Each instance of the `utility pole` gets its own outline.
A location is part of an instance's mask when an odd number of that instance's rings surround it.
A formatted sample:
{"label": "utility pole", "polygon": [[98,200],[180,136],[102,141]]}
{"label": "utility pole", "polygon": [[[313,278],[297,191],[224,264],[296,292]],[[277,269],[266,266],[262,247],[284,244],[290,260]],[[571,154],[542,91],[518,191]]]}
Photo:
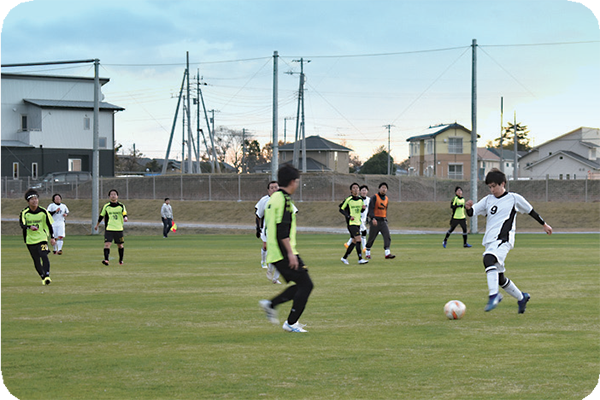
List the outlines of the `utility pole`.
{"label": "utility pole", "polygon": [[272,180],[276,181],[278,173],[278,155],[279,151],[278,146],[278,51],[274,51],[273,56],[273,105],[272,128],[272,149],[271,170]]}
{"label": "utility pole", "polygon": [[504,173],[503,144],[503,97],[501,97],[501,119],[500,140],[500,170]]}
{"label": "utility pole", "polygon": [[214,135],[215,127],[214,114],[215,112],[219,112],[219,110],[212,109],[207,111],[212,113],[211,119],[212,125],[212,129],[210,129],[210,135],[212,148],[213,158],[216,165],[217,172],[221,174],[220,165],[220,164],[217,159],[216,149],[214,143]]}
{"label": "utility pole", "polygon": [[[306,174],[306,154],[305,131],[304,95],[304,90],[305,76],[303,70],[304,62],[309,63],[312,61],[301,58],[298,60],[293,60],[293,62],[299,62],[301,67],[299,88],[298,97],[298,104],[296,122],[296,129],[293,158],[293,164],[297,169],[299,164],[298,155],[299,137],[301,131],[302,137],[302,172]],[[291,76],[294,72],[288,72]]]}
{"label": "utility pole", "polygon": [[284,120],[284,141],[282,142],[287,143],[286,136],[286,124],[287,120],[294,120],[294,117],[285,117]]}
{"label": "utility pole", "polygon": [[518,136],[517,131],[518,131],[517,127],[516,110],[514,112],[514,122],[513,126],[514,132],[514,174],[513,178],[516,182],[518,179],[518,152],[517,154],[518,146]]}
{"label": "utility pole", "polygon": [[382,126],[388,130],[388,158],[387,171],[387,175],[391,175],[391,152],[390,139],[390,135],[391,127],[394,127],[394,125],[387,124],[389,125],[387,125]]}
{"label": "utility pole", "polygon": [[[100,93],[99,70],[99,59],[94,59],[94,106],[93,137],[92,172],[92,222],[91,235],[98,234],[98,232],[94,228],[99,216],[98,206],[99,208],[99,101]],[[114,149],[114,142],[112,145]]]}
{"label": "utility pole", "polygon": [[193,138],[192,133],[191,122],[190,87],[190,81],[189,76],[190,78],[189,67],[189,52],[186,52],[186,59],[187,81],[187,105],[188,135],[188,174],[193,174],[192,165],[192,148]]}
{"label": "utility pole", "polygon": [[246,154],[247,148],[246,150],[245,128],[243,128],[242,131],[242,142],[243,146],[242,165],[242,172],[245,173],[247,172],[246,158]]}
{"label": "utility pole", "polygon": [[[472,108],[471,117],[472,121],[471,140],[471,197],[476,203],[477,199],[477,184],[478,180],[477,171],[477,68],[477,54],[476,56],[477,42],[475,38],[472,42]],[[477,218],[478,217],[471,218],[471,233],[478,233]]]}

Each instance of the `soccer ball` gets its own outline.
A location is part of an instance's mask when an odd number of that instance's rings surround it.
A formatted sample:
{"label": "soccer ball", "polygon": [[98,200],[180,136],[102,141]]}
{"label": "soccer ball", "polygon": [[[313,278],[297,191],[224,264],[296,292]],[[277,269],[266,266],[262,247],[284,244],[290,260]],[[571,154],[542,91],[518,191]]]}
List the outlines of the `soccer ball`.
{"label": "soccer ball", "polygon": [[466,308],[465,304],[458,300],[451,300],[445,304],[444,308],[444,312],[448,319],[454,320],[462,318],[466,312]]}

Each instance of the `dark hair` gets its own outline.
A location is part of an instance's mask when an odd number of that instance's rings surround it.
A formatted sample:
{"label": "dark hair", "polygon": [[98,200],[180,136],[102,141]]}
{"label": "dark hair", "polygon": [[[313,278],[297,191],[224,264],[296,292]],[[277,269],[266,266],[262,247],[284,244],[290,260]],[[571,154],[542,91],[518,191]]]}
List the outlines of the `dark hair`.
{"label": "dark hair", "polygon": [[460,189],[461,190],[463,189],[459,186],[458,185],[455,189],[455,192]]}
{"label": "dark hair", "polygon": [[278,182],[279,186],[283,187],[287,187],[292,181],[299,178],[300,176],[299,170],[289,164],[285,164],[280,167],[278,174]]}
{"label": "dark hair", "polygon": [[270,189],[271,184],[278,184],[278,182],[274,180],[273,180],[269,182],[267,186],[267,189]]}
{"label": "dark hair", "polygon": [[167,197],[164,199],[165,203],[168,199],[169,200],[171,199]]}
{"label": "dark hair", "polygon": [[57,194],[53,194],[52,199],[53,203],[54,201],[56,196],[60,197],[62,201],[62,196],[60,194],[56,193]]}
{"label": "dark hair", "polygon": [[361,189],[366,188],[368,191],[369,189],[367,185],[363,185],[359,187],[359,190],[363,190]]}
{"label": "dark hair", "polygon": [[117,190],[115,189],[111,189],[110,191],[109,189],[108,195],[110,198],[110,194],[114,191],[117,195],[118,196],[119,194]]}
{"label": "dark hair", "polygon": [[351,191],[352,189],[352,187],[356,185],[357,186],[358,186],[360,190],[360,187],[358,183],[355,182],[351,184],[349,188],[350,188]]}
{"label": "dark hair", "polygon": [[28,189],[24,196],[24,197],[27,202],[32,196],[35,196],[39,198],[39,195],[37,191],[33,189]]}
{"label": "dark hair", "polygon": [[389,188],[387,184],[388,183],[383,182],[379,184],[378,188],[381,188],[382,186],[386,186],[386,188]]}
{"label": "dark hair", "polygon": [[507,182],[506,177],[506,176],[503,172],[496,168],[494,168],[490,170],[486,176],[485,181],[486,185],[493,183],[500,185]]}

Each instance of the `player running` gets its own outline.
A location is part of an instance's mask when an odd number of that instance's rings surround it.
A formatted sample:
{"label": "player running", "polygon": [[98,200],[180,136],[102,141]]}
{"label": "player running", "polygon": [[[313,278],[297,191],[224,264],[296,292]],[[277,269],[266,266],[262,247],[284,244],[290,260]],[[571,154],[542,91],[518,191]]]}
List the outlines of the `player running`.
{"label": "player running", "polygon": [[98,231],[99,225],[103,219],[105,220],[104,259],[101,264],[109,265],[110,248],[113,241],[117,244],[119,255],[119,264],[122,265],[124,256],[124,233],[123,235],[124,222],[127,222],[127,212],[125,206],[118,201],[118,191],[115,189],[111,189],[108,194],[110,199],[110,202],[104,205],[100,213],[98,221],[94,229]]}

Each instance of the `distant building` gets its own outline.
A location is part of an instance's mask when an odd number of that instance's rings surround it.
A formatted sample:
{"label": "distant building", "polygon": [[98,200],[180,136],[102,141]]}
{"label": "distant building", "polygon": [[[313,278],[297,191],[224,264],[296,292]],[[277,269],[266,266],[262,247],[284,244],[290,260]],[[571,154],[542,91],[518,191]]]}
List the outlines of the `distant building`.
{"label": "distant building", "polygon": [[[514,151],[504,149],[500,153],[500,149],[494,148],[488,148],[489,151],[497,155],[499,160],[502,158],[502,164],[497,167],[502,170],[503,170],[508,180],[513,180],[514,174]],[[520,158],[528,152],[525,151],[517,151],[517,168],[520,164]]]}
{"label": "distant building", "polygon": [[477,148],[478,172],[478,180],[484,180],[486,175],[491,169],[496,168],[500,169],[500,158],[492,149],[484,148]]}
{"label": "distant building", "polygon": [[519,177],[528,177],[532,179],[544,179],[548,177],[552,179],[583,179],[600,175],[600,129],[594,128],[581,127],[535,147],[520,159]]}
{"label": "distant building", "polygon": [[471,131],[460,124],[455,123],[442,125],[432,126],[420,134],[408,138],[409,146],[409,175],[466,180],[470,179],[471,167],[471,151],[470,147]]}
{"label": "distant building", "polygon": [[[51,172],[68,171],[92,171],[93,135],[94,79],[82,77],[1,73],[1,174],[15,179],[30,177],[35,179]],[[114,176],[114,114],[125,109],[105,102],[100,102],[99,129],[99,154],[100,176]],[[107,84],[110,79],[100,78],[100,86]]]}

